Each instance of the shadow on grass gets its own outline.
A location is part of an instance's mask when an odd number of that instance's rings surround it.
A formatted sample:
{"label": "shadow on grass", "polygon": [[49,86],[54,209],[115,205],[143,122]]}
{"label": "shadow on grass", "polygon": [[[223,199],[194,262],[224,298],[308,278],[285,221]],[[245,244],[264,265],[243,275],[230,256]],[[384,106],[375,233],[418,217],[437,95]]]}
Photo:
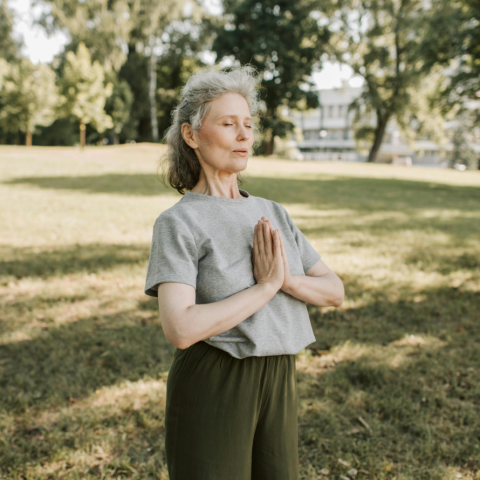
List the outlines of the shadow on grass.
{"label": "shadow on grass", "polygon": [[114,315],[89,318],[36,331],[36,336],[30,340],[18,341],[0,346],[0,387],[1,407],[9,411],[22,411],[30,407],[42,408],[66,405],[69,397],[77,400],[91,394],[100,387],[112,385],[124,380],[137,381],[145,375],[153,377],[169,369],[175,348],[166,340],[158,317],[158,310],[154,313],[148,303],[157,305],[154,299],[139,302],[139,311],[152,310],[152,316],[138,314],[137,310],[120,312]]}
{"label": "shadow on grass", "polygon": [[[441,480],[448,478],[447,469],[475,473],[480,466],[480,418],[477,413],[480,406],[480,372],[474,366],[480,364],[478,309],[480,302],[480,293],[451,288],[431,288],[422,290],[420,297],[403,292],[399,301],[391,302],[380,292],[372,292],[371,302],[360,308],[324,311],[309,304],[309,310],[317,341],[306,349],[313,353],[298,371],[298,381],[301,406],[300,449],[303,463],[317,469],[328,468],[332,474],[346,475],[348,468],[337,462],[339,458],[350,462],[351,466],[381,477],[387,464],[396,478],[434,479]],[[347,295],[356,295],[364,288],[361,279],[346,279]]]}
{"label": "shadow on grass", "polygon": [[[351,209],[357,211],[376,211],[380,210],[399,211],[406,209],[426,209],[430,208],[455,209],[459,208],[466,211],[475,211],[478,207],[480,193],[478,187],[454,186],[416,180],[360,178],[317,174],[293,179],[278,177],[261,177],[247,176],[241,187],[253,195],[262,197],[284,204],[299,203],[323,210],[338,209]],[[18,185],[27,184],[46,189],[72,190],[90,193],[111,193],[146,196],[168,194],[174,194],[180,196],[174,189],[165,187],[153,174],[104,174],[104,175],[71,177],[67,176],[39,177],[22,177],[4,182],[9,185]]]}
{"label": "shadow on grass", "polygon": [[114,173],[98,175],[80,176],[75,177],[71,176],[31,177],[21,177],[4,182],[6,185],[24,185],[26,184],[45,189],[81,191],[87,193],[104,193],[143,196],[149,196],[170,194],[175,194],[180,195],[174,189],[165,187],[156,177],[154,174],[119,174]]}
{"label": "shadow on grass", "polygon": [[27,247],[21,248],[10,246],[0,246],[0,283],[8,282],[8,277],[19,279],[26,277],[38,277],[43,278],[80,272],[91,273],[107,270],[124,265],[132,265],[147,262],[150,251],[150,246],[134,245],[89,244],[87,245],[73,245],[65,247],[57,246],[49,248]]}
{"label": "shadow on grass", "polygon": [[[458,291],[453,289],[431,289],[425,291],[423,300],[407,299],[393,302],[379,296],[366,306],[355,309],[323,311],[309,304],[309,311],[318,341],[299,355],[300,447],[302,467],[329,468],[332,473],[345,475],[346,470],[337,458],[349,461],[352,466],[380,476],[387,462],[396,474],[412,475],[404,478],[429,479],[445,479],[445,465],[472,469],[478,455],[480,373],[469,368],[480,363],[480,350],[475,342],[480,332],[475,307],[480,299],[478,293]],[[82,402],[103,387],[113,387],[127,381],[134,382],[166,376],[175,348],[165,340],[159,321],[154,298],[138,303],[137,308],[101,318],[90,318],[41,331],[33,339],[0,346],[0,410],[28,417],[27,409],[53,412],[74,402]],[[158,468],[164,464],[163,423],[163,404],[145,403],[140,407],[115,407],[115,401],[106,410],[92,405],[83,413],[73,410],[50,424],[48,420],[20,421],[10,428],[8,448],[0,448],[4,453],[3,466],[14,468],[22,458],[34,463],[52,461],[68,451],[85,451],[85,444],[98,444],[97,434],[105,436],[114,446],[105,468],[141,469],[144,479],[148,477],[146,469],[154,458]],[[111,437],[111,431],[128,431],[128,443]],[[400,342],[411,335],[428,340],[418,345]],[[353,290],[362,288],[362,280],[349,279]],[[301,356],[324,349],[322,356],[314,353],[307,362]],[[328,356],[333,358],[323,363],[315,362]]]}

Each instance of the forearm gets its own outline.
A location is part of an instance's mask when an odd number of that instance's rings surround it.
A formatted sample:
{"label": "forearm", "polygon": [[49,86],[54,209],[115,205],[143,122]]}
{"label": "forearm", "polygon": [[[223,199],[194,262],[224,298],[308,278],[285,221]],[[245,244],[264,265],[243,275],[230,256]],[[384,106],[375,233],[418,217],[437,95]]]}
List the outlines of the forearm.
{"label": "forearm", "polygon": [[328,273],[321,276],[292,275],[294,282],[287,288],[283,291],[305,302],[318,306],[341,306],[344,298],[344,289],[343,284],[339,277],[333,273]]}
{"label": "forearm", "polygon": [[192,305],[186,309],[185,313],[177,322],[179,336],[182,340],[183,349],[197,342],[224,332],[234,327],[250,316],[258,311],[270,301],[278,290],[274,287],[265,283],[261,284],[257,284],[227,298],[217,302],[206,304],[198,304]]}

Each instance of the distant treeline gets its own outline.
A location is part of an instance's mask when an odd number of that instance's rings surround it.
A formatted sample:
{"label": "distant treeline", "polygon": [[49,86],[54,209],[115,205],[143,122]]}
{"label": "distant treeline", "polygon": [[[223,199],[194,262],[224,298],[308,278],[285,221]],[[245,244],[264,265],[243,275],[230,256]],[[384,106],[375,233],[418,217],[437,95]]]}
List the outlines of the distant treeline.
{"label": "distant treeline", "polygon": [[365,80],[363,93],[351,106],[357,140],[369,143],[371,161],[375,160],[388,121],[395,118],[408,139],[417,136],[441,142],[450,134],[444,122],[458,118],[475,134],[479,126],[478,110],[465,108],[466,102],[480,98],[480,4],[475,0],[388,0],[380,2],[321,0],[223,0],[220,10],[213,12],[200,0],[84,0],[40,0],[35,3],[45,7],[37,22],[49,32],[61,30],[69,33],[69,43],[50,65],[34,65],[21,55],[21,43],[12,36],[13,15],[5,0],[0,0],[0,143],[50,145],[94,144],[160,141],[170,122],[170,115],[188,76],[212,61],[224,65],[252,64],[260,74],[263,105],[260,153],[272,154],[275,137],[283,137],[295,127],[285,113],[289,109],[303,110],[318,107],[319,98],[311,74],[321,69],[325,59],[348,65]]}

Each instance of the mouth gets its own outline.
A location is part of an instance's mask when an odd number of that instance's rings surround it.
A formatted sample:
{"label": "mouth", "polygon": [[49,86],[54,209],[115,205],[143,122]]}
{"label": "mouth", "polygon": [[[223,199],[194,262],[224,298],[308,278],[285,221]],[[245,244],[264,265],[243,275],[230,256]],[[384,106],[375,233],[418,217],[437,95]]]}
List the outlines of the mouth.
{"label": "mouth", "polygon": [[233,151],[235,153],[242,156],[246,156],[248,153],[248,149],[244,148],[242,149],[237,149]]}

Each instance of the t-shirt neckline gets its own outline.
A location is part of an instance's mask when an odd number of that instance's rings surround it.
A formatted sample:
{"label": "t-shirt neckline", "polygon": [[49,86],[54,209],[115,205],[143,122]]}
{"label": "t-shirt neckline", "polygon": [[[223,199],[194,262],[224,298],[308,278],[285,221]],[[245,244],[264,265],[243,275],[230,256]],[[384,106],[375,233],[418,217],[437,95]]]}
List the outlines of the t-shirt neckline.
{"label": "t-shirt neckline", "polygon": [[220,197],[188,191],[185,192],[184,199],[189,200],[198,200],[212,203],[234,205],[246,205],[250,203],[251,195],[246,191],[242,189],[239,189],[240,194],[245,198],[237,198],[235,199]]}

